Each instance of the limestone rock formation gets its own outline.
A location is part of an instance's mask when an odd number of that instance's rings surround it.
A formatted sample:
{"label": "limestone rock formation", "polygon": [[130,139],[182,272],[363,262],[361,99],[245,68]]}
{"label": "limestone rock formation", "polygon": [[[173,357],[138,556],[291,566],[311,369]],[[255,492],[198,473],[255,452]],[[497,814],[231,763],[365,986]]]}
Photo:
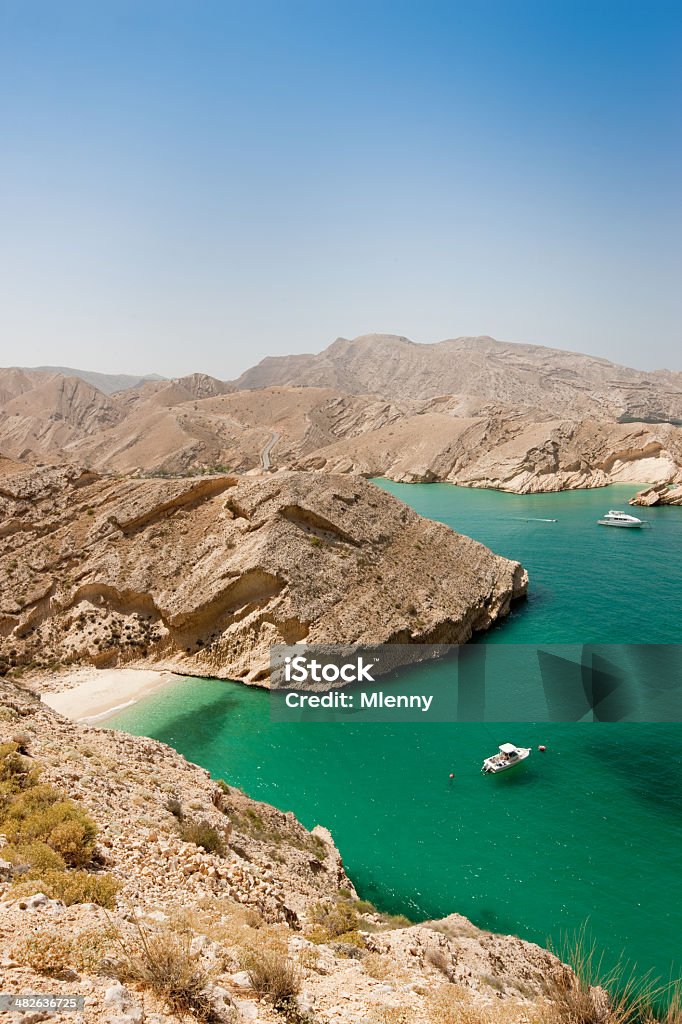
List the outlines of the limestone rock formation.
{"label": "limestone rock formation", "polygon": [[647,507],[658,505],[671,505],[682,506],[682,485],[670,486],[667,484],[659,484],[638,492],[636,496],[630,500],[629,504]]}
{"label": "limestone rock formation", "polygon": [[185,673],[266,682],[271,644],[302,641],[340,643],[461,643],[507,614],[512,600],[525,594],[527,578],[523,568],[439,523],[423,519],[405,505],[361,478],[300,472],[258,477],[214,476],[174,480],[105,478],[76,467],[52,467],[11,473],[12,463],[0,482],[0,551],[2,666],[89,663],[97,665],[154,665]]}

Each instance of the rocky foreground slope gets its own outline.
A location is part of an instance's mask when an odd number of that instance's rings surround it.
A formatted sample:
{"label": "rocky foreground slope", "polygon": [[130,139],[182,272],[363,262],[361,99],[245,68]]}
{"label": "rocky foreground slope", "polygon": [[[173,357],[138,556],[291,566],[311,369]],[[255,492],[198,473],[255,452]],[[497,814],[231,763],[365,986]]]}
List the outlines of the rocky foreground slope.
{"label": "rocky foreground slope", "polygon": [[[0,680],[0,992],[85,995],[85,1013],[25,1014],[24,1024],[45,1020],[115,1024],[160,1024],[181,1019],[224,1023],[289,1021],[293,1024],[496,1024],[560,1024],[568,1021],[566,1000],[580,999],[573,974],[548,952],[516,938],[485,933],[458,915],[419,925],[385,916],[359,900],[329,833],[321,826],[308,833],[292,815],[256,802],[198,768],[161,743],[67,722],[27,692]],[[70,842],[43,817],[26,817],[26,804],[88,827]],[[593,1020],[609,1024],[602,994],[593,990],[589,997]],[[20,830],[44,837],[22,844]]]}
{"label": "rocky foreground slope", "polygon": [[3,672],[70,664],[153,666],[191,674],[267,682],[270,645],[302,641],[340,643],[461,643],[509,612],[511,602],[525,593],[528,578],[523,568],[439,523],[423,519],[406,506],[361,478],[309,473],[285,473],[253,478],[222,475],[174,480],[112,478],[69,467],[30,469],[7,460],[0,464],[0,668]]}

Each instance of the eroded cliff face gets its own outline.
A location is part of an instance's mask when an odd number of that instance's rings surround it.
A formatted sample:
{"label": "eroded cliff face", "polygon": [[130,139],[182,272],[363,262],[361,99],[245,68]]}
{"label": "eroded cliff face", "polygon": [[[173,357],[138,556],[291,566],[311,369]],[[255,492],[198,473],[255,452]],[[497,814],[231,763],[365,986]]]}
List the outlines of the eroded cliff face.
{"label": "eroded cliff face", "polygon": [[522,494],[605,486],[611,483],[648,480],[653,482],[682,480],[682,431],[670,424],[622,424],[591,420],[579,421],[551,419],[508,411],[479,411],[474,415],[452,415],[452,402],[444,398],[419,415],[405,416],[396,422],[359,437],[345,438],[300,458],[297,464],[304,468],[332,472],[352,472],[375,476],[382,475],[401,483],[444,481],[464,486],[491,488]]}
{"label": "eroded cliff face", "polygon": [[509,612],[511,602],[525,593],[528,581],[523,568],[439,523],[423,519],[406,506],[361,478],[301,472],[254,478],[219,476],[190,479],[113,479],[66,467],[19,471],[8,462],[0,482],[0,550],[2,669],[74,664],[161,666],[185,673],[267,683],[270,645],[302,641],[338,643],[462,643]]}
{"label": "eroded cliff face", "polygon": [[[483,932],[460,915],[416,925],[378,913],[371,905],[360,903],[329,832],[321,826],[308,833],[292,815],[253,800],[223,782],[219,784],[160,742],[67,722],[26,691],[0,679],[0,762],[6,779],[24,780],[40,771],[40,786],[53,786],[95,822],[98,832],[90,863],[59,872],[62,881],[107,878],[112,895],[107,911],[74,888],[65,900],[54,895],[55,876],[39,866],[27,869],[32,853],[9,843],[0,833],[0,990],[15,993],[84,994],[84,1021],[108,1024],[169,1024],[181,1017],[233,1024],[290,1020],[337,1024],[466,1020],[476,1024],[560,1022],[547,997],[558,986],[576,985],[573,975],[550,953],[520,939]],[[185,978],[202,977],[201,1006],[207,1015],[172,1012],[159,984],[126,979],[127,955],[139,947],[142,934],[150,950],[182,951]],[[289,1002],[277,1005],[271,993],[256,990],[244,966],[256,956],[287,970],[297,987]],[[210,852],[188,838],[187,827],[198,822],[222,843]],[[174,965],[164,960],[161,984]],[[56,1015],[50,1019],[70,1021],[74,1014]]]}

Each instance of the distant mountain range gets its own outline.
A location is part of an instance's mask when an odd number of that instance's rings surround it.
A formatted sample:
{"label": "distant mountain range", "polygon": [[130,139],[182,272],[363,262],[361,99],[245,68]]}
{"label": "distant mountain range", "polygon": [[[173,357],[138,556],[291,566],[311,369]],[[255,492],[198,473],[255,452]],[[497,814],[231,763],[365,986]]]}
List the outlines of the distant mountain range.
{"label": "distant mountain range", "polygon": [[600,358],[545,347],[500,342],[488,337],[462,337],[433,344],[416,344],[407,338],[373,333],[350,340],[339,338],[320,354],[268,357],[233,382],[237,390],[281,385],[331,387],[350,394],[374,393],[395,399],[429,399],[452,394],[471,396],[485,401],[541,409],[570,416],[589,415],[624,421],[667,422],[682,423],[682,373],[664,370],[649,373],[624,367]]}
{"label": "distant mountain range", "polygon": [[140,376],[125,374],[107,374],[60,366],[41,366],[33,368],[21,368],[33,371],[77,377],[85,381],[106,394],[113,394],[131,388],[137,387],[141,384],[150,381],[157,381],[167,379],[155,374]]}
{"label": "distant mountain range", "polygon": [[370,335],[351,340],[338,339],[320,354],[267,358],[231,383],[198,372],[172,381],[153,375],[142,378],[46,368],[0,370],[0,452],[10,458],[41,462],[71,462],[102,471],[180,474],[228,469],[241,473],[295,469],[379,475],[407,481],[447,480],[454,483],[524,492],[602,485],[612,481],[652,483],[682,481],[682,374],[667,370],[645,373],[588,356],[540,347],[502,343],[489,338],[462,338],[421,346],[399,336]]}

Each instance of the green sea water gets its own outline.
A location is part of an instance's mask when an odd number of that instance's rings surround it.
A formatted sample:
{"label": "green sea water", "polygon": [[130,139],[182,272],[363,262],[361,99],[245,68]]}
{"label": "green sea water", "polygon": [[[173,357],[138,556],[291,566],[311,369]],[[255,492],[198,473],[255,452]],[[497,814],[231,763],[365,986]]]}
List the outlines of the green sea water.
{"label": "green sea water", "polygon": [[[107,725],[164,740],[192,760],[258,798],[295,813],[309,827],[321,822],[332,830],[349,872],[361,893],[384,909],[416,918],[461,912],[483,927],[544,943],[589,923],[589,931],[613,963],[622,954],[642,972],[650,969],[665,979],[682,972],[682,726],[641,724],[379,724],[270,722],[268,693],[221,681],[184,679],[117,714]],[[597,527],[594,522],[609,508],[625,508],[634,486],[526,497],[440,485],[402,485],[378,482],[424,515],[439,519],[525,565],[531,578],[529,597],[480,643],[677,643],[682,602],[682,512],[677,509],[646,509],[652,530],[630,531]],[[548,748],[545,755],[535,751],[526,765],[499,777],[482,777],[479,763],[504,740]],[[412,684],[426,690],[432,666],[422,666]]]}

